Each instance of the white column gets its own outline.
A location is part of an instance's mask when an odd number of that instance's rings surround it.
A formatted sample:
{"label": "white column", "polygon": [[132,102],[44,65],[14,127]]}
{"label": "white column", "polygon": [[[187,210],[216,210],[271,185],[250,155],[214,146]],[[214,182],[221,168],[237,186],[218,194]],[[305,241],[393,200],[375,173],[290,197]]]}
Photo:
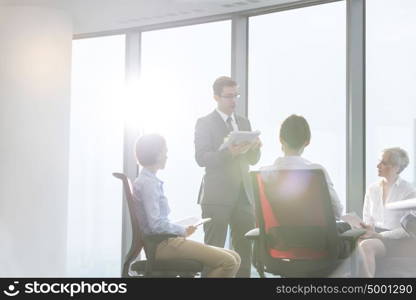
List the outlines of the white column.
{"label": "white column", "polygon": [[40,7],[0,6],[0,242],[0,276],[35,277],[65,276],[68,170],[70,95],[70,72],[72,31],[71,18],[63,11]]}

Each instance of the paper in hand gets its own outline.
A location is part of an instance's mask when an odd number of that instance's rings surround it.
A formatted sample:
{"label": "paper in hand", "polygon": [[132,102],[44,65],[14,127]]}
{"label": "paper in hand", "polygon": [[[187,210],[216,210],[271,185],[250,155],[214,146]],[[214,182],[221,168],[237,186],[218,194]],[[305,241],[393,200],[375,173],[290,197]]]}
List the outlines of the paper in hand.
{"label": "paper in hand", "polygon": [[220,151],[226,148],[231,144],[237,145],[245,142],[252,143],[259,136],[261,132],[258,130],[254,131],[232,131],[219,148],[219,152]]}
{"label": "paper in hand", "polygon": [[194,226],[198,226],[203,224],[212,220],[211,218],[204,218],[202,219],[198,222],[194,224]]}
{"label": "paper in hand", "polygon": [[210,221],[211,221],[211,218],[204,218],[204,219],[197,217],[188,217],[174,222],[175,224],[180,225],[185,227],[192,226],[198,226]]}
{"label": "paper in hand", "polygon": [[363,228],[361,225],[362,220],[361,219],[355,212],[352,212],[340,217],[340,219],[346,222],[353,228]]}

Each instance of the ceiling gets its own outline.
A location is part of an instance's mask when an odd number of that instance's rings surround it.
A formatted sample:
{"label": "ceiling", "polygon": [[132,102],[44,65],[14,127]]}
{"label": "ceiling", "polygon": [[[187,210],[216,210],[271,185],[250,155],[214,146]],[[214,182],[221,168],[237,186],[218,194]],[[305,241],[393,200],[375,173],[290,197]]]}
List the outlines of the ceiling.
{"label": "ceiling", "polygon": [[26,5],[43,6],[63,9],[69,12],[73,18],[74,34],[79,35],[103,32],[176,21],[216,15],[231,13],[293,2],[302,2],[302,0],[0,0],[0,5],[12,6],[19,5]]}

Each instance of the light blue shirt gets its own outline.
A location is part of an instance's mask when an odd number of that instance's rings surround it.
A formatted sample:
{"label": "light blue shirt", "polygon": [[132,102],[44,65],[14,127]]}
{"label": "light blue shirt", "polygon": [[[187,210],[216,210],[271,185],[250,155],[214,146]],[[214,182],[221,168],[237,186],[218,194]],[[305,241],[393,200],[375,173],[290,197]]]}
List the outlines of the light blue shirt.
{"label": "light blue shirt", "polygon": [[170,222],[168,218],[170,211],[167,198],[165,196],[163,190],[163,182],[155,176],[156,175],[145,168],[143,168],[133,184],[133,197],[138,209],[137,213],[140,229],[144,235],[159,234],[174,234],[184,236],[186,232],[185,227]]}

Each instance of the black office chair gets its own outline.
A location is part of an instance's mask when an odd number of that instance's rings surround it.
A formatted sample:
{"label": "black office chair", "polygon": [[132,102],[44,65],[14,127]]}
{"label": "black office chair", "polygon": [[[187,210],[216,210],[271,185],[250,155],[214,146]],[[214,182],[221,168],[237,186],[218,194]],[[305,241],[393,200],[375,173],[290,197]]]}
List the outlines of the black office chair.
{"label": "black office chair", "polygon": [[357,240],[366,230],[349,230],[341,234],[338,233],[325,177],[322,170],[276,170],[274,171],[251,172],[254,189],[258,228],[247,233],[246,237],[254,241],[253,264],[261,277],[265,277],[265,272],[284,277],[325,277],[331,275],[350,255],[355,247]]}
{"label": "black office chair", "polygon": [[409,235],[411,237],[415,239],[416,237],[416,213],[412,212],[409,212],[403,216],[400,221],[402,227]]}
{"label": "black office chair", "polygon": [[403,216],[400,223],[402,227],[409,235],[409,237],[405,239],[396,240],[397,247],[390,247],[389,252],[386,256],[382,257],[376,259],[376,268],[375,277],[416,277],[416,216],[412,211]]}
{"label": "black office chair", "polygon": [[[126,200],[130,215],[132,234],[132,242],[128,253],[125,258],[122,273],[122,277],[132,277],[130,270],[135,271],[138,276],[153,277],[194,277],[201,272],[203,267],[202,263],[194,260],[184,259],[156,260],[155,257],[155,253],[157,245],[157,241],[160,236],[156,235],[144,237],[140,231],[137,213],[138,208],[137,203],[133,198],[131,181],[125,174],[119,173],[113,173],[113,176],[121,180],[122,180]],[[138,256],[143,248],[147,259],[145,260],[134,261]]]}

